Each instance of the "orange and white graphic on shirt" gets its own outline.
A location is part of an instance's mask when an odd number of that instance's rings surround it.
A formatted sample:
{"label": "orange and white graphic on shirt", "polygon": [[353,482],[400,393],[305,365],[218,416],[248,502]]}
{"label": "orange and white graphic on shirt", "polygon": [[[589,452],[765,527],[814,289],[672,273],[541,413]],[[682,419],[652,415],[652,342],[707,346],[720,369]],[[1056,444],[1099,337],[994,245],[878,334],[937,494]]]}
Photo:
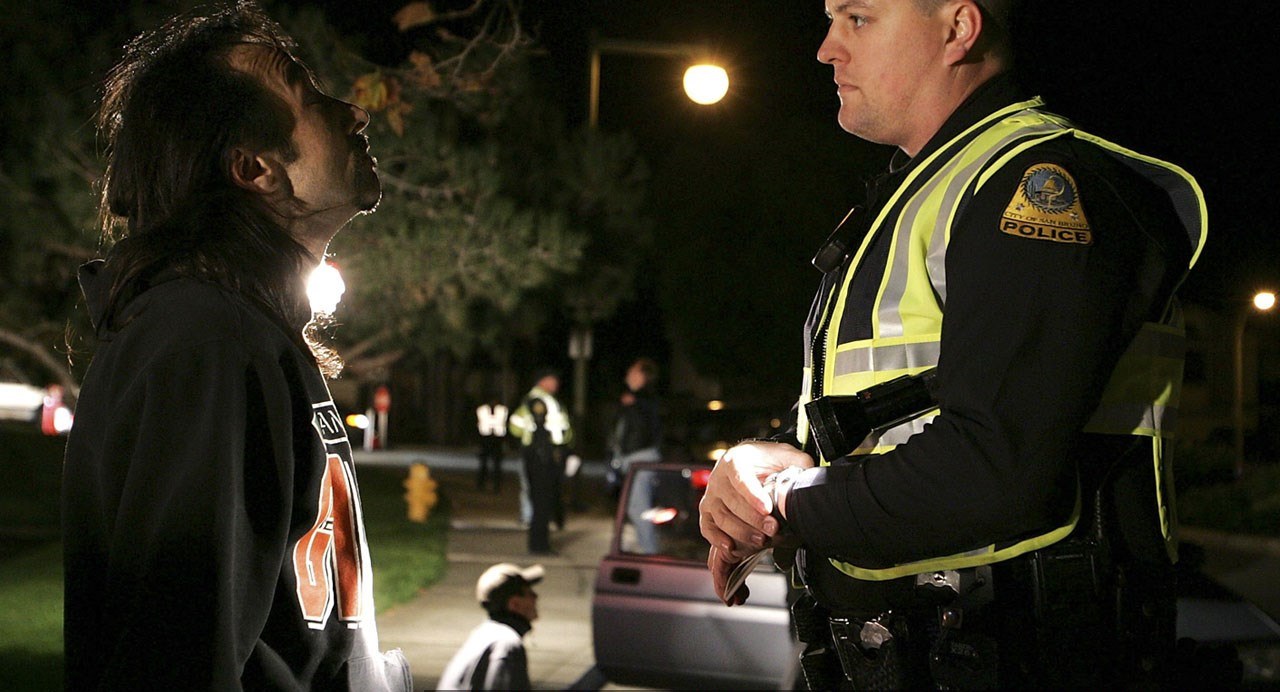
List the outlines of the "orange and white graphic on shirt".
{"label": "orange and white graphic on shirt", "polygon": [[297,595],[301,610],[309,626],[315,629],[322,629],[336,604],[340,620],[356,627],[363,616],[362,607],[363,552],[360,539],[359,514],[349,471],[339,455],[328,454],[320,491],[317,518],[313,526],[294,546],[293,559]]}

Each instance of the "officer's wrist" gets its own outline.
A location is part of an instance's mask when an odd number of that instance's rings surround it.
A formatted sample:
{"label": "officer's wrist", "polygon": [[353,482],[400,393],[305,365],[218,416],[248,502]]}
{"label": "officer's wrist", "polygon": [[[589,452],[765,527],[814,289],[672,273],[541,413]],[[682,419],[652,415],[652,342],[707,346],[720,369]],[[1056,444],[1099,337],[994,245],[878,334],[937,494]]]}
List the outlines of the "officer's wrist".
{"label": "officer's wrist", "polygon": [[792,466],[770,475],[765,479],[764,488],[772,502],[772,510],[770,514],[780,522],[786,522],[786,504],[787,496],[795,480],[804,469],[797,466]]}

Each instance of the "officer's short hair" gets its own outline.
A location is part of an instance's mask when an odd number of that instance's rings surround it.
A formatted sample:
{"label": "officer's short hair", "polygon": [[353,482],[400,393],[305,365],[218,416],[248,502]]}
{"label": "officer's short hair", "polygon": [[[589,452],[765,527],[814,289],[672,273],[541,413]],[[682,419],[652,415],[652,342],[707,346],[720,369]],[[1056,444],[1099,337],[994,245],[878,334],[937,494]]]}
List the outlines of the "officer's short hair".
{"label": "officer's short hair", "polygon": [[[1015,7],[1019,4],[1020,0],[973,0],[982,9],[985,15],[1007,30]],[[922,10],[931,11],[943,4],[947,0],[916,0],[917,4]]]}
{"label": "officer's short hair", "polygon": [[547,366],[538,368],[534,371],[532,381],[535,385],[547,377],[553,377],[559,380],[563,379],[559,370],[554,367]]}
{"label": "officer's short hair", "polygon": [[655,381],[659,373],[659,369],[657,364],[653,359],[646,357],[640,357],[634,361],[633,366],[638,367],[645,378],[647,383],[651,383]]}

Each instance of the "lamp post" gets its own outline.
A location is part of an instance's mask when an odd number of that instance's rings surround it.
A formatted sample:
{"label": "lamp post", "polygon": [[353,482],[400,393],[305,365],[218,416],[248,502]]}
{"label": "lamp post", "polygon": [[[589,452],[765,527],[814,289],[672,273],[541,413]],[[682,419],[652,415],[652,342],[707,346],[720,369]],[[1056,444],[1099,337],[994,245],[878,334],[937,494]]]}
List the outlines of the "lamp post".
{"label": "lamp post", "polygon": [[[702,45],[664,42],[600,38],[593,35],[590,44],[589,68],[590,72],[588,115],[588,126],[593,130],[598,126],[599,97],[601,73],[601,56],[606,53],[614,54],[675,58],[697,61],[706,60],[710,54],[709,49]],[[729,84],[728,75],[724,68],[709,62],[700,62],[687,68],[683,82],[686,93],[691,100],[702,105],[709,105],[720,101],[727,92]]]}
{"label": "lamp post", "polygon": [[1244,445],[1244,359],[1243,355],[1244,345],[1244,334],[1249,315],[1254,310],[1265,312],[1272,309],[1276,302],[1276,295],[1269,291],[1260,291],[1254,295],[1250,305],[1241,306],[1237,313],[1234,328],[1233,352],[1234,380],[1233,412],[1235,477],[1239,478],[1243,475],[1245,466]]}
{"label": "lamp post", "polygon": [[[590,40],[589,71],[588,128],[593,131],[598,128],[602,54],[614,54],[683,59],[695,62],[685,70],[683,83],[686,94],[692,101],[701,105],[711,105],[721,100],[727,92],[729,84],[727,72],[721,66],[705,61],[712,52],[703,45],[622,39],[601,38],[593,33]],[[569,351],[574,363],[574,390],[573,413],[578,420],[585,420],[586,396],[587,362],[591,356],[592,328],[588,318],[578,317],[570,342]]]}

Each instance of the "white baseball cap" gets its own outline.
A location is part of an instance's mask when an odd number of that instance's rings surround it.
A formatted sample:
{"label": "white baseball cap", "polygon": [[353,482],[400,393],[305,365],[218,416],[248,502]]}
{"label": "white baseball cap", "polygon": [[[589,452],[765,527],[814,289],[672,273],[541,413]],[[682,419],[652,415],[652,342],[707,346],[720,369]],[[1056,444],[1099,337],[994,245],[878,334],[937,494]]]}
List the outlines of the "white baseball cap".
{"label": "white baseball cap", "polygon": [[490,567],[479,577],[476,587],[476,596],[479,603],[483,605],[490,600],[490,596],[503,587],[515,580],[531,585],[535,585],[543,579],[545,571],[542,565],[533,565],[524,569],[512,563],[499,563]]}

